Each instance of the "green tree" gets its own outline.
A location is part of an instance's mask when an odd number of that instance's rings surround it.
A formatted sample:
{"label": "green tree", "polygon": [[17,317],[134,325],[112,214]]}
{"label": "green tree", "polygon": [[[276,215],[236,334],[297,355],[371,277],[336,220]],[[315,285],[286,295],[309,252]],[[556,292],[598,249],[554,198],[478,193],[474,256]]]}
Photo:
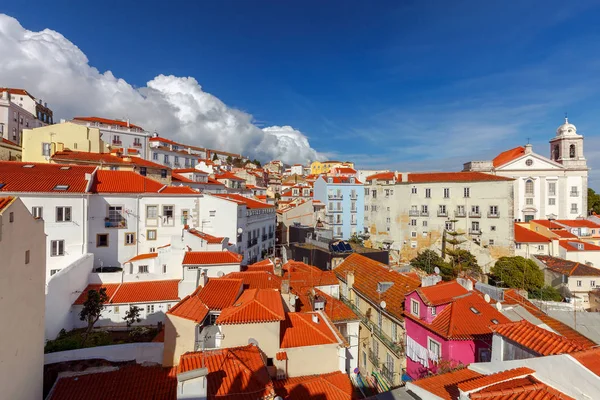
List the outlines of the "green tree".
{"label": "green tree", "polygon": [[363,244],[363,239],[360,238],[357,233],[354,233],[350,238],[348,241],[348,242],[360,245],[362,246]]}
{"label": "green tree", "polygon": [[501,257],[490,270],[491,277],[494,282],[503,286],[513,288],[521,288],[529,292],[539,291],[544,285],[544,277],[543,273],[533,260],[527,259],[520,256],[514,257]]}
{"label": "green tree", "polygon": [[442,270],[442,265],[447,270],[449,269],[449,265],[445,262],[443,258],[439,256],[436,252],[432,250],[427,249],[417,254],[418,255],[409,262],[413,267],[418,268],[424,271],[429,273],[433,273],[436,266]]}
{"label": "green tree", "polygon": [[555,288],[551,286],[545,286],[539,289],[530,291],[528,297],[548,301],[555,301],[559,302],[563,300],[563,297],[559,291]]}
{"label": "green tree", "polygon": [[[449,257],[450,260],[449,265],[451,269],[448,273],[443,274],[444,279],[453,279],[462,274],[466,274],[471,276],[478,277],[482,272],[481,268],[478,264],[476,257],[468,251],[460,248],[460,245],[466,241],[462,237],[465,233],[453,230],[444,230],[443,242],[444,254]],[[457,221],[455,220],[450,220],[454,225]]]}
{"label": "green tree", "polygon": [[93,289],[89,290],[87,294],[87,298],[83,304],[83,308],[79,314],[80,320],[87,322],[87,328],[82,342],[82,346],[84,345],[93,328],[94,324],[98,321],[105,306],[104,304],[108,301],[108,296],[106,293],[106,288],[102,287],[98,291]]}
{"label": "green tree", "polygon": [[218,158],[217,154],[215,153],[212,158],[213,161],[216,161]]}
{"label": "green tree", "polygon": [[127,312],[126,310],[125,317],[122,319],[125,320],[127,325],[128,329],[135,323],[137,323],[141,322],[140,313],[141,315],[141,308],[136,306],[131,306]]}
{"label": "green tree", "polygon": [[251,162],[254,164],[259,168],[261,167],[261,162],[259,160],[255,159]]}
{"label": "green tree", "polygon": [[588,188],[588,212],[590,213],[594,212],[592,213],[600,214],[600,195],[595,192],[592,188]]}
{"label": "green tree", "polygon": [[233,158],[230,156],[228,156],[226,160],[226,161],[228,165],[232,165],[233,161]]}

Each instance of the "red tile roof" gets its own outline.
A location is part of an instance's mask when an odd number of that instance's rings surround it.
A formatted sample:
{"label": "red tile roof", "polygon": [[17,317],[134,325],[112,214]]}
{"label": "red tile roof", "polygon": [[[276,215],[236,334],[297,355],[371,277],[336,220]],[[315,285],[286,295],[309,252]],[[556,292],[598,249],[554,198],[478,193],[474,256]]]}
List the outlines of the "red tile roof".
{"label": "red tile roof", "polygon": [[578,237],[570,232],[564,229],[554,229],[556,230],[551,230],[551,234],[552,234],[554,238],[558,237],[558,239],[578,239]]}
{"label": "red tile roof", "polygon": [[[333,322],[352,321],[360,320],[360,318],[353,310],[340,300],[333,297],[318,289],[315,289],[315,294],[325,300],[325,307],[323,311]],[[303,293],[299,293],[295,290],[291,290],[299,296],[296,306],[296,311],[307,312],[313,310],[310,293],[306,291]]]}
{"label": "red tile roof", "polygon": [[395,178],[395,173],[393,172],[381,172],[383,173],[379,173],[372,175],[368,176],[366,179],[367,182],[375,180],[388,181],[393,181]]}
{"label": "red tile roof", "polygon": [[273,263],[269,258],[262,260],[253,264],[246,266],[246,271],[265,271],[269,272],[274,273]]}
{"label": "red tile roof", "polygon": [[193,293],[184,298],[170,309],[167,314],[194,321],[194,322],[199,323],[203,321],[209,312],[208,308],[199,298],[198,294],[202,287],[198,287]]}
{"label": "red tile roof", "polygon": [[15,199],[15,197],[9,196],[5,197],[0,197],[0,213],[12,203]]}
{"label": "red tile roof", "polygon": [[198,183],[179,174],[174,172],[172,172],[171,179],[172,177],[172,181],[176,182],[191,183]]}
{"label": "red tile roof", "polygon": [[550,220],[532,220],[529,222],[534,223],[536,223],[549,229],[564,229],[564,227]]}
{"label": "red tile roof", "polygon": [[198,298],[211,310],[222,310],[233,305],[236,300],[243,289],[243,283],[241,279],[221,278],[214,279],[209,279],[209,280],[205,287],[199,291]]}
{"label": "red tile roof", "polygon": [[245,271],[243,272],[233,272],[229,273],[222,278],[239,279],[243,281],[244,289],[280,289],[282,279],[279,277],[267,271]]}
{"label": "red tile roof", "polygon": [[5,92],[9,92],[10,94],[21,95],[25,95],[31,97],[32,99],[34,98],[29,92],[24,89],[16,88],[9,88],[3,87],[1,88],[0,89],[0,93]]}
{"label": "red tile roof", "polygon": [[348,376],[340,371],[336,371],[328,374],[309,376],[301,376],[274,381],[275,389],[276,394],[287,400],[306,400],[311,399],[334,400],[348,400],[353,399],[354,388]]}
{"label": "red tile roof", "polygon": [[474,182],[497,181],[512,181],[515,179],[479,172],[434,172],[430,173],[408,173],[408,183],[418,183],[441,182]]}
{"label": "red tile roof", "polygon": [[493,159],[493,166],[497,168],[524,155],[525,153],[525,148],[522,146],[521,146],[505,151],[501,153]]}
{"label": "red tile roof", "polygon": [[173,172],[176,173],[180,174],[185,173],[194,173],[202,175],[207,175],[209,174],[205,172],[194,168],[185,168],[181,169],[174,169]]}
{"label": "red tile roof", "polygon": [[224,241],[225,237],[216,237],[207,233],[202,232],[192,228],[188,230],[189,233],[204,240],[209,244],[220,244]]}
{"label": "red tile roof", "polygon": [[[559,245],[568,251],[600,251],[600,246],[595,245],[590,243],[577,240],[560,240]],[[584,247],[581,249],[579,249],[578,245]]]}
{"label": "red tile roof", "polygon": [[93,186],[93,191],[99,193],[158,193],[165,185],[154,180],[129,171],[98,170],[96,174],[96,180]]}
{"label": "red tile roof", "polygon": [[534,257],[543,263],[548,269],[561,274],[569,276],[600,276],[600,269],[576,262],[555,257],[543,255],[534,255]]}
{"label": "red tile roof", "polygon": [[274,394],[273,385],[259,348],[251,344],[246,346],[200,352],[186,353],[181,356],[178,368],[178,373],[186,372],[204,367],[208,370],[207,380],[208,384],[207,393],[209,399],[225,398],[231,400],[255,400],[267,397],[272,398]]}
{"label": "red tile roof", "polygon": [[190,194],[199,195],[199,192],[187,186],[167,186],[165,187],[159,191],[159,193],[164,194]]}
{"label": "red tile roof", "polygon": [[[74,120],[90,122],[97,122],[102,124],[111,125],[116,125],[118,126],[128,128],[127,121],[125,121],[115,120],[96,117],[75,117]],[[143,130],[143,128],[139,126],[130,123],[129,126],[131,128]]]}
{"label": "red tile roof", "polygon": [[281,321],[285,319],[282,299],[279,291],[268,289],[249,289],[244,291],[240,297],[236,300],[232,306],[223,309],[215,324],[243,324]]}
{"label": "red tile roof", "polygon": [[521,367],[512,369],[499,372],[488,375],[484,375],[464,382],[458,383],[457,388],[462,391],[467,392],[486,386],[487,386],[508,380],[529,375],[536,372],[528,367]]}
{"label": "red tile roof", "polygon": [[[331,180],[333,184],[358,184],[362,184],[359,180],[354,177],[333,176],[326,176],[328,177],[323,176],[323,178],[328,184],[330,179]],[[353,183],[351,181],[351,179],[355,179]]]}
{"label": "red tile roof", "polygon": [[570,354],[570,356],[574,358],[586,368],[598,376],[600,376],[600,348],[596,347],[582,351]]}
{"label": "red tile roof", "polygon": [[316,267],[298,261],[290,260],[282,267],[283,273],[283,279],[289,280],[290,286],[298,289],[302,287],[326,286],[333,285],[340,285],[336,275],[333,271],[324,271]]}
{"label": "red tile roof", "polygon": [[475,292],[469,292],[469,294],[456,298],[450,303],[429,323],[413,315],[409,312],[405,312],[405,316],[422,326],[434,332],[448,340],[474,340],[482,337],[491,335],[490,325],[501,324],[510,322],[510,320],[501,313],[494,307],[487,303],[479,293]]}
{"label": "red tile roof", "polygon": [[68,377],[59,377],[49,395],[48,400],[74,400],[78,399],[97,400],[112,399],[116,400],[135,399],[174,400],[177,396],[177,387],[176,370],[159,366],[144,366],[135,364],[122,366],[118,370],[92,373]]}
{"label": "red tile roof", "polygon": [[[85,163],[119,165],[138,166],[157,169],[169,169],[168,167],[134,156],[120,156],[110,153],[97,153],[78,151],[73,151],[68,149],[66,150],[57,152],[51,157],[53,161],[58,161],[69,162],[77,164],[84,162]],[[136,149],[128,149],[132,151]]]}
{"label": "red tile roof", "polygon": [[247,209],[257,209],[274,208],[276,207],[272,204],[265,203],[245,197],[238,194],[214,194],[214,196],[222,198],[233,201],[239,204],[246,204]]}
{"label": "red tile roof", "polygon": [[512,379],[486,387],[479,391],[470,393],[470,399],[503,400],[534,399],[539,400],[574,400],[573,398],[549,386],[529,374],[527,377]]}
{"label": "red tile roof", "polygon": [[[91,174],[96,168],[92,166],[68,166],[57,164],[27,163],[11,161],[0,161],[0,192],[28,192],[77,193],[85,193],[88,185],[86,178],[86,174]],[[67,185],[67,190],[53,190],[58,185]],[[29,165],[34,167],[24,167]]]}
{"label": "red tile roof", "polygon": [[581,227],[596,228],[600,228],[600,225],[592,221],[583,219],[576,219],[574,220],[556,220],[556,223],[567,226],[575,228]]}
{"label": "red tile roof", "polygon": [[215,174],[215,179],[218,180],[230,180],[241,181],[245,181],[245,179],[239,177],[230,172],[226,171],[219,174]]}
{"label": "red tile roof", "polygon": [[98,290],[102,287],[106,288],[110,304],[120,304],[148,302],[179,301],[178,288],[179,280],[161,280],[159,281],[128,282],[113,284],[89,284],[73,304],[76,305],[82,305],[87,298],[87,292],[92,289]]}
{"label": "red tile roof", "polygon": [[[310,346],[329,344],[334,344],[338,343],[338,338],[334,331],[328,325],[322,315],[317,312],[301,313],[295,312],[285,314],[285,320],[281,322],[280,331],[280,348],[286,348]],[[318,317],[318,322],[313,321],[314,314]]]}
{"label": "red tile roof", "polygon": [[520,321],[492,326],[489,328],[497,334],[506,338],[513,342],[517,343],[524,347],[532,350],[542,356],[570,353],[584,349],[578,343],[532,324],[524,319]]}
{"label": "red tile roof", "polygon": [[150,259],[158,257],[158,253],[146,253],[144,254],[140,254],[132,258],[125,262],[126,263],[142,260],[146,259]]}
{"label": "red tile roof", "polygon": [[8,145],[19,148],[20,149],[21,147],[17,144],[11,141],[4,138],[0,138],[0,143],[3,144]]}
{"label": "red tile roof", "polygon": [[[376,304],[383,300],[387,303],[386,312],[398,319],[403,320],[403,311],[405,295],[411,292],[420,286],[420,283],[409,277],[393,270],[388,266],[356,253],[353,253],[344,260],[334,271],[339,280],[346,282],[348,272],[354,272],[354,280],[353,289]],[[393,285],[381,295],[377,292],[378,282],[393,282]]]}
{"label": "red tile roof", "polygon": [[207,251],[199,252],[189,251],[185,253],[182,265],[206,265],[229,264],[239,264],[244,256],[232,252],[228,250],[224,251]]}
{"label": "red tile roof", "polygon": [[467,368],[464,368],[459,370],[416,380],[411,383],[445,400],[453,400],[458,399],[460,393],[457,384],[485,376]]}
{"label": "red tile roof", "polygon": [[546,243],[551,241],[550,239],[538,233],[520,225],[516,223],[514,225],[514,241],[517,243]]}
{"label": "red tile roof", "polygon": [[453,298],[467,294],[470,292],[455,280],[452,281],[440,283],[436,285],[424,287],[416,289],[421,298],[427,305],[434,306],[444,304],[452,301]]}

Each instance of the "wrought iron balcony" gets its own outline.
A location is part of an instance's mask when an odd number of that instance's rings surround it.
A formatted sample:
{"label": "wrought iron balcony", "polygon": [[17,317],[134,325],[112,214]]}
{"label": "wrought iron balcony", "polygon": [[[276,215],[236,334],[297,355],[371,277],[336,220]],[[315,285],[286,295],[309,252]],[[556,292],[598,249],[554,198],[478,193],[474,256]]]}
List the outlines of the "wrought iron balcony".
{"label": "wrought iron balcony", "polygon": [[263,234],[262,237],[262,241],[266,241],[268,236],[267,234]]}
{"label": "wrought iron balcony", "polygon": [[[394,373],[393,369],[388,369],[388,365],[384,364],[381,369],[381,374],[392,386],[394,383]],[[393,368],[393,364],[392,367]]]}
{"label": "wrought iron balcony", "polygon": [[127,221],[124,219],[120,219],[122,220],[105,220],[105,228],[127,228]]}
{"label": "wrought iron balcony", "polygon": [[463,210],[457,210],[455,213],[455,217],[462,218],[466,217],[466,212]]}
{"label": "wrought iron balcony", "polygon": [[421,211],[420,214],[420,216],[427,217],[429,216],[429,211]]}
{"label": "wrought iron balcony", "polygon": [[256,245],[258,241],[258,238],[253,238],[252,241],[252,245]]}
{"label": "wrought iron balcony", "polygon": [[409,210],[409,216],[419,216],[419,211],[417,210]]}
{"label": "wrought iron balcony", "polygon": [[374,353],[372,349],[369,349],[368,354],[369,359],[373,365],[379,368],[379,362],[380,362],[378,357],[377,354]]}
{"label": "wrought iron balcony", "polygon": [[481,230],[479,229],[469,229],[469,234],[472,235],[481,235]]}
{"label": "wrought iron balcony", "polygon": [[500,213],[498,212],[488,212],[487,214],[488,218],[498,218],[500,217]]}
{"label": "wrought iron balcony", "polygon": [[274,233],[272,232],[271,231],[268,235],[269,239],[272,239],[274,237]]}
{"label": "wrought iron balcony", "polygon": [[342,200],[343,198],[343,194],[329,194],[328,197],[328,199],[333,200]]}
{"label": "wrought iron balcony", "polygon": [[440,217],[446,217],[448,216],[448,212],[446,211],[438,210],[437,212],[437,216]]}
{"label": "wrought iron balcony", "polygon": [[469,217],[474,218],[479,218],[481,217],[481,213],[477,211],[478,212],[472,211],[470,212],[469,213]]}

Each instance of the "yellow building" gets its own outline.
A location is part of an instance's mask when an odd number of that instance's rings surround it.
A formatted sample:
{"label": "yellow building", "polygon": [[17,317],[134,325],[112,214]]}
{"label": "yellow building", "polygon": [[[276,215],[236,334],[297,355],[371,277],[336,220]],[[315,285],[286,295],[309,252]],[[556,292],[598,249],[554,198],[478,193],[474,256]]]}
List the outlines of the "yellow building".
{"label": "yellow building", "polygon": [[27,162],[48,163],[51,157],[55,152],[67,149],[75,151],[94,153],[103,153],[107,152],[105,144],[101,139],[100,129],[76,124],[69,122],[62,123],[31,129],[27,129],[23,130],[22,162]]}
{"label": "yellow building", "polygon": [[345,167],[354,168],[354,163],[346,161],[347,162],[333,161],[326,161],[322,162],[316,161],[310,165],[312,175],[325,174],[329,173],[330,169],[334,167],[341,166]]}

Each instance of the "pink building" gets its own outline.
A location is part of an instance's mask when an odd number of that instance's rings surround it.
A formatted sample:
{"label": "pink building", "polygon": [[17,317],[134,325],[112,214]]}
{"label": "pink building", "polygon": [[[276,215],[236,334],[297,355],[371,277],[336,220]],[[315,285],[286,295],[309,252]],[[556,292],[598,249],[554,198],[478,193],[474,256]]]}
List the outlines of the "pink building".
{"label": "pink building", "polygon": [[453,367],[460,364],[491,361],[492,333],[490,326],[510,322],[507,318],[485,300],[481,294],[472,290],[472,281],[463,280],[465,287],[456,281],[442,283],[432,286],[419,288],[407,295],[405,301],[405,313],[407,372],[411,379],[417,379],[438,372],[440,368]]}

